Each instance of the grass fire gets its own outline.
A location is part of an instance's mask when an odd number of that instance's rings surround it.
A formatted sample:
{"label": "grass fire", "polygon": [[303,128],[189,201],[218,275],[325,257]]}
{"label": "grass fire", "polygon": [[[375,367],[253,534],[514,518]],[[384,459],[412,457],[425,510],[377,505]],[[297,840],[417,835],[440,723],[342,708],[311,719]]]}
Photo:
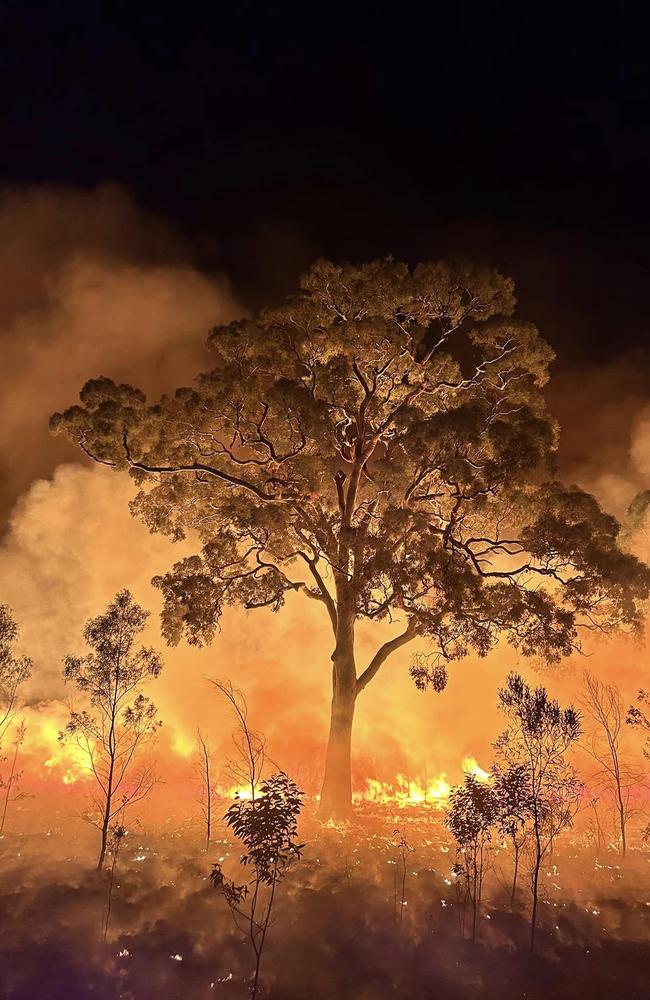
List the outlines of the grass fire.
{"label": "grass fire", "polygon": [[225,319],[209,333],[207,361],[198,376],[153,396],[115,373],[109,354],[49,423],[67,458],[47,480],[35,481],[13,512],[1,554],[0,659],[0,858],[2,995],[8,997],[205,998],[454,998],[648,996],[650,909],[650,697],[647,689],[648,489],[635,490],[622,512],[562,473],[559,425],[547,399],[554,352],[533,324],[519,315],[512,281],[495,268],[454,258],[410,266],[384,257],[361,266],[317,261],[285,304]]}

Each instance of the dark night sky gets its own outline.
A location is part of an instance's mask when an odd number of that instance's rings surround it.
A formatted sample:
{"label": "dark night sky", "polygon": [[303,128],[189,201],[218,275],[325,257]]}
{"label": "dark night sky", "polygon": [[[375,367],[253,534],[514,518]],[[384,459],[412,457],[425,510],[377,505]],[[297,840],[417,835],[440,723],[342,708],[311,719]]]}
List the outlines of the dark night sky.
{"label": "dark night sky", "polygon": [[297,273],[316,255],[357,260],[390,252],[413,261],[452,252],[488,259],[516,277],[523,312],[539,323],[564,357],[603,360],[645,346],[647,323],[647,274],[650,261],[650,73],[647,55],[650,38],[643,7],[624,2],[545,4],[465,3],[431,4],[424,13],[402,4],[216,3],[210,9],[182,3],[170,14],[143,10],[141,5],[88,2],[3,4],[0,102],[3,135],[0,178],[7,183],[58,182],[89,188],[106,179],[121,181],[143,206],[172,219],[195,241],[200,264],[226,269],[242,299],[252,306],[290,291]]}

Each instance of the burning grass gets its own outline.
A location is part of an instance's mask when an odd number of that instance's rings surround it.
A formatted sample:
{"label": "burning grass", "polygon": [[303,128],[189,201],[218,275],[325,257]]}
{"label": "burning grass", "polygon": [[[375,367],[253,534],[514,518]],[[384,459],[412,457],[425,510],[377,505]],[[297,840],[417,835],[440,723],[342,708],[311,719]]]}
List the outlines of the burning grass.
{"label": "burning grass", "polygon": [[[460,939],[453,847],[439,806],[362,800],[349,824],[320,824],[307,804],[299,836],[308,843],[303,860],[293,867],[279,895],[264,977],[267,996],[280,1000],[345,998],[419,1000],[433,996],[451,1000],[481,1000],[488,997],[565,998],[570,996],[646,998],[650,956],[650,899],[649,878],[650,852],[636,844],[624,862],[613,848],[604,848],[597,857],[585,830],[563,834],[544,869],[538,957],[530,966],[526,950],[529,897],[524,884],[513,907],[509,898],[511,853],[498,847],[488,876],[476,943]],[[100,939],[106,885],[90,868],[95,842],[90,829],[62,817],[49,831],[39,829],[26,805],[21,830],[2,839],[0,962],[3,970],[2,996],[19,1000],[94,997],[128,1000],[143,998],[242,998],[248,995],[251,959],[223,900],[208,881],[212,861],[220,860],[226,872],[237,868],[239,850],[220,823],[209,853],[203,849],[200,824],[177,822],[173,816],[153,830],[133,825],[123,843],[116,872],[110,930],[105,943]],[[410,845],[404,855],[400,836]]]}

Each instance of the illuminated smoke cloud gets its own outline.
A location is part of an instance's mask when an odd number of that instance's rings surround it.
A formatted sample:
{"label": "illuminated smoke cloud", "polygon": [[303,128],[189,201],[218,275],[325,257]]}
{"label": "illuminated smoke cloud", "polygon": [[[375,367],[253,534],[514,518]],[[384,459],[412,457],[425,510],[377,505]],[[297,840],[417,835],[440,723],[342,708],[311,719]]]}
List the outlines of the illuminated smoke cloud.
{"label": "illuminated smoke cloud", "polygon": [[[45,474],[72,452],[50,438],[46,426],[51,412],[74,398],[85,378],[102,373],[141,384],[147,391],[159,391],[188,379],[206,361],[203,346],[209,327],[242,314],[223,275],[206,276],[195,269],[190,249],[169,226],[139,210],[123,190],[112,184],[87,192],[46,187],[8,190],[0,198],[0,272],[3,276],[0,298],[0,391],[4,402],[0,437],[0,518],[34,476]],[[16,442],[20,442],[20,461],[16,460]]]}

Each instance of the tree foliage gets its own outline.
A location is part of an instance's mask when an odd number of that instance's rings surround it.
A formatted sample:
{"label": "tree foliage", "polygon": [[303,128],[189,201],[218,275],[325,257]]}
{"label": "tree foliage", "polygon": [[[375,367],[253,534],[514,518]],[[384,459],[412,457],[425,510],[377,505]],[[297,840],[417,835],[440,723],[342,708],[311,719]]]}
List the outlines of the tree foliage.
{"label": "tree foliage", "polygon": [[257,996],[261,963],[276,896],[277,887],[285,877],[291,865],[301,857],[305,845],[297,841],[298,820],[302,807],[304,794],[285,772],[281,771],[262,781],[257,795],[250,799],[238,797],[228,809],[225,817],[226,823],[245,848],[239,863],[251,872],[248,881],[240,884],[226,877],[219,861],[214,864],[210,877],[213,886],[221,891],[229,906],[236,924],[248,936],[255,958],[255,970],[252,991],[253,999]]}
{"label": "tree foliage", "polygon": [[7,731],[11,725],[17,709],[19,690],[31,675],[33,665],[31,659],[25,656],[19,657],[15,655],[15,644],[18,637],[18,627],[9,608],[5,605],[0,605],[0,748]]}
{"label": "tree foliage", "polygon": [[227,824],[246,849],[241,858],[241,864],[252,869],[254,878],[264,885],[271,886],[283,877],[291,863],[300,857],[303,846],[296,841],[298,819],[302,805],[303,794],[292,780],[282,771],[264,780],[260,786],[259,795],[254,799],[237,798],[230,806],[225,816]]}
{"label": "tree foliage", "polygon": [[574,768],[567,759],[567,753],[581,736],[581,718],[573,706],[562,709],[541,685],[533,689],[518,674],[510,673],[505,686],[499,692],[499,706],[509,719],[509,725],[494,744],[501,763],[510,774],[510,780],[517,788],[510,790],[513,797],[519,800],[518,813],[524,824],[523,837],[530,854],[530,871],[532,902],[530,948],[534,949],[541,864],[560,833],[571,826],[583,788]]}
{"label": "tree foliage", "polygon": [[529,824],[532,817],[532,791],[530,783],[530,772],[527,762],[519,762],[515,759],[508,761],[503,767],[498,764],[494,767],[494,792],[498,805],[497,823],[499,834],[509,840],[513,850],[514,860],[511,900],[515,901],[521,851],[525,847],[529,832]]}
{"label": "tree foliage", "polygon": [[146,625],[149,613],[137,604],[128,590],[119,592],[104,614],[89,620],[84,628],[84,638],[91,651],[84,656],[68,655],[64,662],[64,679],[75,686],[88,705],[84,708],[71,710],[68,722],[59,736],[60,740],[73,739],[83,752],[96,783],[96,792],[92,800],[91,819],[103,833],[99,865],[103,862],[109,826],[115,817],[150,793],[155,782],[153,770],[146,765],[134,770],[139,753],[152,740],[160,726],[155,705],[141,690],[144,682],[161,674],[162,663],[158,653],[149,647],[136,646],[137,638]]}
{"label": "tree foliage", "polygon": [[53,430],[67,435],[95,460],[131,472],[140,488],[131,508],[151,529],[177,539],[191,532],[202,539],[201,553],[182,560],[156,581],[164,596],[163,629],[169,641],[209,642],[226,604],[280,609],[288,592],[298,591],[325,604],[334,625],[341,593],[331,594],[323,576],[332,572],[348,585],[355,616],[379,620],[402,611],[412,633],[432,641],[448,660],[473,650],[484,656],[503,632],[518,649],[557,659],[576,647],[580,627],[639,626],[638,598],[648,593],[648,571],[617,546],[618,524],[588,495],[551,479],[558,429],[541,395],[553,353],[532,325],[513,318],[513,283],[490,268],[461,262],[424,264],[412,269],[388,259],[357,267],[318,262],[302,281],[300,294],[283,307],[214,330],[209,339],[216,366],[186,387],[150,406],[141,391],[100,377],[85,384],[80,404],[52,417]]}
{"label": "tree foliage", "polygon": [[[19,633],[17,625],[9,608],[5,605],[0,605],[0,764],[4,765],[7,759],[2,753],[3,746],[11,729],[15,726],[16,715],[21,705],[20,688],[30,679],[33,664],[29,657],[16,655],[15,646]],[[26,728],[24,721],[20,721],[13,732],[13,753],[9,754],[10,763],[7,771],[0,774],[0,788],[3,792],[0,813],[0,834],[4,830],[10,802],[22,797],[18,785],[23,773],[17,769],[18,754],[25,738]]]}
{"label": "tree foliage", "polygon": [[[162,631],[168,642],[210,643],[227,605],[279,610],[290,593],[321,603],[333,631],[332,719],[321,806],[338,810],[351,802],[350,746],[355,700],[395,651],[414,640],[434,658],[413,663],[417,686],[441,690],[447,677],[443,665],[473,652],[484,657],[502,637],[522,653],[556,661],[579,647],[586,630],[641,629],[641,603],[650,589],[650,570],[619,546],[619,525],[589,494],[554,478],[558,430],[542,395],[554,353],[532,325],[515,317],[513,282],[488,267],[455,260],[409,266],[386,258],[360,266],[317,262],[302,280],[299,293],[285,305],[213,330],[208,341],[216,363],[189,386],[150,404],[139,389],[102,377],[85,383],[80,404],[52,417],[52,431],[66,435],[93,460],[132,474],[138,488],[130,509],[152,530],[176,540],[191,536],[198,549],[153,580],[163,594]],[[398,622],[402,631],[381,643],[366,664],[356,663],[355,628],[358,620]]]}
{"label": "tree foliage", "polygon": [[[499,815],[499,802],[491,783],[479,781],[473,774],[466,774],[463,785],[454,788],[451,793],[446,823],[457,844],[457,859],[453,869],[464,890],[459,894],[460,911],[463,915],[468,900],[472,907],[472,940],[476,938],[476,924],[481,902],[484,877],[489,864],[493,834]],[[461,916],[461,932],[464,932],[464,916]]]}
{"label": "tree foliage", "polygon": [[646,738],[643,752],[645,757],[650,759],[650,693],[642,688],[637,695],[636,704],[629,707],[626,718],[626,723],[638,730],[646,734]]}

